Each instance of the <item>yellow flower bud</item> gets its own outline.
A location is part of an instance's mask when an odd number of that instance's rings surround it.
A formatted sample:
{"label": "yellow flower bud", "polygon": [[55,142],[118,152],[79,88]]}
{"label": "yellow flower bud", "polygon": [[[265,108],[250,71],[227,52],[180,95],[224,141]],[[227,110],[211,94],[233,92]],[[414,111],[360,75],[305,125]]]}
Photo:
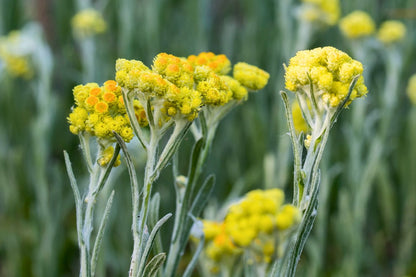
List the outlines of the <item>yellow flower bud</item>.
{"label": "yellow flower bud", "polygon": [[246,63],[241,62],[234,65],[233,77],[238,81],[244,86],[251,90],[259,90],[263,88],[267,83],[269,78],[269,74],[266,71],[262,70],[255,66],[250,65]]}

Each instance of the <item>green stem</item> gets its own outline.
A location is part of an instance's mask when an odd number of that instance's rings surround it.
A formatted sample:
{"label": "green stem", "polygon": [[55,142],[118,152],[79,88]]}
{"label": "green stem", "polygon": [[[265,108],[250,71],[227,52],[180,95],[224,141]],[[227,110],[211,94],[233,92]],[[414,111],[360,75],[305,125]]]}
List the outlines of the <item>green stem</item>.
{"label": "green stem", "polygon": [[134,242],[133,251],[132,257],[130,265],[130,276],[135,276],[137,275],[141,257],[141,249],[143,245],[147,216],[148,216],[149,202],[151,191],[152,183],[154,179],[153,175],[157,150],[157,146],[159,141],[159,137],[155,134],[155,130],[151,127],[151,135],[149,143],[146,149],[147,155],[147,159],[145,169],[143,196],[143,199],[139,216],[139,206],[140,198],[138,190],[133,193],[133,238]]}
{"label": "green stem", "polygon": [[94,209],[96,200],[97,192],[97,184],[100,168],[98,164],[95,164],[92,174],[90,176],[90,181],[87,195],[83,201],[87,203],[85,210],[84,221],[82,225],[81,251],[81,260],[80,277],[91,277],[90,259],[91,253],[90,244],[91,234],[93,229],[93,225]]}

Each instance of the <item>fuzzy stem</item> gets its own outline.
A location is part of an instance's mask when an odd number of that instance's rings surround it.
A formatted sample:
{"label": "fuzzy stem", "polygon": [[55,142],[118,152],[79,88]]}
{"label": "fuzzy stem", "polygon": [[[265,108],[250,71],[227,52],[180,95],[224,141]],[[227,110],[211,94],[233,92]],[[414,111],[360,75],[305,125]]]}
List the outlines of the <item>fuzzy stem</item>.
{"label": "fuzzy stem", "polygon": [[[169,251],[164,272],[164,276],[175,276],[176,271],[185,246],[186,245],[181,245],[181,238],[189,233],[189,230],[185,229],[185,221],[190,219],[187,218],[190,206],[190,203],[183,198],[187,197],[180,190],[180,188],[176,188],[176,195],[177,199],[176,204],[176,212],[173,232],[172,235],[171,245]],[[197,163],[195,171],[195,175],[191,183],[188,183],[185,193],[189,196],[194,194],[195,187],[202,172],[202,168],[205,162],[212,144],[213,139],[215,135],[218,124],[218,121],[208,121],[206,140],[203,144],[202,149],[197,159]]]}

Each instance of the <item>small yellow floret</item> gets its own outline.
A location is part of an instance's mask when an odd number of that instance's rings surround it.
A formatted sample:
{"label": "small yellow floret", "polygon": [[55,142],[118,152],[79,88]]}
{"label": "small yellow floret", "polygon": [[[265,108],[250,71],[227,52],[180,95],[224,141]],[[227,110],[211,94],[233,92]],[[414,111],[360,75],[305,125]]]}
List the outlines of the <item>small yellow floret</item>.
{"label": "small yellow floret", "polygon": [[201,52],[198,56],[192,55],[188,56],[188,61],[195,66],[206,66],[213,70],[216,74],[223,75],[227,74],[231,69],[231,64],[227,57],[223,54],[217,55],[211,52]]}
{"label": "small yellow floret", "polygon": [[346,37],[354,39],[363,37],[371,35],[375,32],[375,24],[373,20],[369,14],[363,11],[358,10],[353,12],[341,19],[339,25],[342,32]]}
{"label": "small yellow floret", "polygon": [[108,104],[105,102],[101,101],[101,102],[96,103],[94,107],[95,111],[99,113],[106,113],[108,110]]}
{"label": "small yellow floret", "polygon": [[386,21],[381,25],[377,35],[378,39],[385,44],[389,44],[400,41],[400,40],[405,39],[404,38],[406,34],[406,27],[402,22],[395,20],[388,20],[390,21]]}

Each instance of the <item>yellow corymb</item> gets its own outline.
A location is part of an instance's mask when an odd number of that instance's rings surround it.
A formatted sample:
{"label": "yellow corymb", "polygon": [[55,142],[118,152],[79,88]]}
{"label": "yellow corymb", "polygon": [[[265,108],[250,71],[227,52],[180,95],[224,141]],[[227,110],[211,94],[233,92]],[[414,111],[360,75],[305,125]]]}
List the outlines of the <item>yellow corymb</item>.
{"label": "yellow corymb", "polygon": [[205,253],[209,260],[212,264],[211,269],[218,269],[243,253],[250,255],[255,262],[268,264],[272,261],[272,257],[279,255],[278,250],[280,245],[283,244],[291,230],[299,224],[301,217],[301,213],[298,208],[290,204],[284,205],[284,194],[282,190],[277,189],[262,190],[258,189],[249,192],[238,202],[230,206],[223,222],[216,222],[207,220],[203,220],[203,230],[207,243],[205,247]]}
{"label": "yellow corymb", "polygon": [[[285,78],[286,88],[294,92],[300,92],[308,94],[309,100],[317,101],[318,106],[336,107],[345,100],[352,80],[357,76],[359,76],[351,95],[350,94],[349,102],[356,98],[364,96],[367,92],[362,75],[363,67],[361,63],[353,59],[345,53],[333,47],[324,47],[310,50],[299,51],[294,57],[290,59],[289,64],[286,69]],[[314,93],[313,98],[310,94]]]}
{"label": "yellow corymb", "polygon": [[369,14],[363,11],[358,10],[349,14],[340,20],[339,26],[343,34],[347,37],[353,39],[364,37],[371,35],[375,32],[375,24],[373,20]]}
{"label": "yellow corymb", "polygon": [[[127,142],[133,138],[133,134],[121,94],[121,89],[114,80],[108,80],[101,87],[95,83],[89,83],[85,85],[77,85],[73,90],[75,105],[68,117],[70,131],[75,134],[82,132],[86,132],[90,135],[102,140],[112,141],[114,138],[112,131],[119,133],[122,138]],[[135,106],[136,116],[142,126],[146,126],[148,123],[143,114],[143,109],[141,105],[135,102]],[[108,155],[101,158],[101,164],[108,160]]]}
{"label": "yellow corymb", "polygon": [[234,64],[233,77],[238,81],[244,86],[251,90],[259,90],[263,88],[267,83],[270,76],[267,72],[257,67],[243,62],[238,62],[240,63]]}

